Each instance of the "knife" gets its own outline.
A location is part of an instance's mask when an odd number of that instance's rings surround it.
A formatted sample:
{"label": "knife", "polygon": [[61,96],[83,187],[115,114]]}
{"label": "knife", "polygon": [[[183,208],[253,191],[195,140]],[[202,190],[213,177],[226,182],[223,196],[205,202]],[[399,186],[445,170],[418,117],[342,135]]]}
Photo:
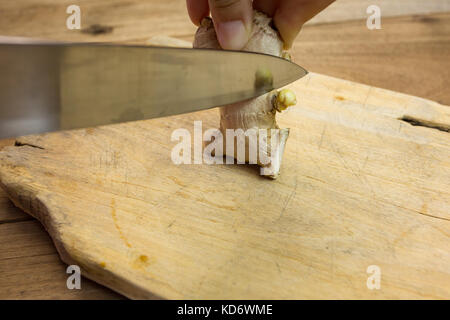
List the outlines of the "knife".
{"label": "knife", "polygon": [[253,98],[286,85],[306,75],[307,71],[294,63],[284,59],[266,54],[232,51],[98,43],[68,43],[30,40],[25,38],[0,38],[0,138],[59,130],[64,130],[161,117],[203,110]]}

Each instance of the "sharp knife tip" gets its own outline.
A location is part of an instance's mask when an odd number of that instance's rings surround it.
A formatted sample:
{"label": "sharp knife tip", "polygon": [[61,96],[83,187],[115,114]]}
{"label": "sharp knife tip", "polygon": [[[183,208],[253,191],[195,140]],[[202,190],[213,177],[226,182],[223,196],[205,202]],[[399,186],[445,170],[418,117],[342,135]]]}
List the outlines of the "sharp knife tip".
{"label": "sharp knife tip", "polygon": [[294,82],[296,81],[307,75],[309,72],[305,69],[299,65],[293,62],[291,62],[293,66],[292,67],[292,81],[290,82]]}

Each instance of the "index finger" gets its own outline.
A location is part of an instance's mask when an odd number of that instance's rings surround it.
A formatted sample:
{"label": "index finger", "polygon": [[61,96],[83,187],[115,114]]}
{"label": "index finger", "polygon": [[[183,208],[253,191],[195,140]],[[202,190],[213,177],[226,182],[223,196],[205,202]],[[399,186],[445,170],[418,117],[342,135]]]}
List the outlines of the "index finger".
{"label": "index finger", "polygon": [[196,25],[198,26],[201,22],[203,18],[207,17],[209,14],[209,9],[208,0],[187,0],[186,3],[187,3],[187,7],[188,13],[192,22]]}
{"label": "index finger", "polygon": [[254,8],[263,12],[273,17],[274,23],[280,34],[284,42],[285,48],[288,49],[292,46],[293,42],[300,31],[304,23],[305,23],[333,2],[335,0],[254,0],[253,4]]}

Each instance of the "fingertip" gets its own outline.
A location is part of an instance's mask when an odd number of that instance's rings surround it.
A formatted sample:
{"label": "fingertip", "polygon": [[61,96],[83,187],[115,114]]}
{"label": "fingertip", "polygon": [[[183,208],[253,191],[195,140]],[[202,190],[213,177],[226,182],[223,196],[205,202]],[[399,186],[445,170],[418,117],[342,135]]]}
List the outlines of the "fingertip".
{"label": "fingertip", "polygon": [[209,6],[216,31],[218,40],[223,49],[234,50],[241,50],[246,44],[248,42],[252,27],[252,22],[253,12],[251,0],[209,0]]}
{"label": "fingertip", "polygon": [[285,11],[287,10],[278,9],[275,14],[273,19],[275,26],[280,34],[281,37],[284,43],[284,49],[287,50],[291,48],[295,39],[299,33],[304,23],[304,21],[300,15],[295,15],[291,12]]}
{"label": "fingertip", "polygon": [[193,23],[198,26],[200,24],[203,19],[209,15],[209,9],[208,0],[186,0],[187,10],[190,18]]}
{"label": "fingertip", "polygon": [[234,20],[236,21],[218,22],[216,25],[217,38],[222,48],[228,50],[241,50],[247,43],[249,39],[249,36],[244,24],[241,20]]}
{"label": "fingertip", "polygon": [[301,29],[304,24],[305,23],[333,2],[335,0],[315,0],[309,1],[285,0],[281,2],[280,1],[274,16],[274,22],[284,42],[286,47],[290,48]]}

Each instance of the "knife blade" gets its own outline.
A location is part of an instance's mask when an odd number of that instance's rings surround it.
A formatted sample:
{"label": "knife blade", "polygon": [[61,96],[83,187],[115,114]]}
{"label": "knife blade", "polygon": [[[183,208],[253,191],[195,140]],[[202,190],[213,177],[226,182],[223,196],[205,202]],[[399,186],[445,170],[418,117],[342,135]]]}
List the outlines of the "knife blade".
{"label": "knife blade", "polygon": [[88,127],[167,116],[203,110],[252,98],[288,84],[307,74],[305,69],[287,60],[265,54],[233,51],[96,43],[62,43],[28,40],[8,41],[0,40],[0,138],[50,131]]}

